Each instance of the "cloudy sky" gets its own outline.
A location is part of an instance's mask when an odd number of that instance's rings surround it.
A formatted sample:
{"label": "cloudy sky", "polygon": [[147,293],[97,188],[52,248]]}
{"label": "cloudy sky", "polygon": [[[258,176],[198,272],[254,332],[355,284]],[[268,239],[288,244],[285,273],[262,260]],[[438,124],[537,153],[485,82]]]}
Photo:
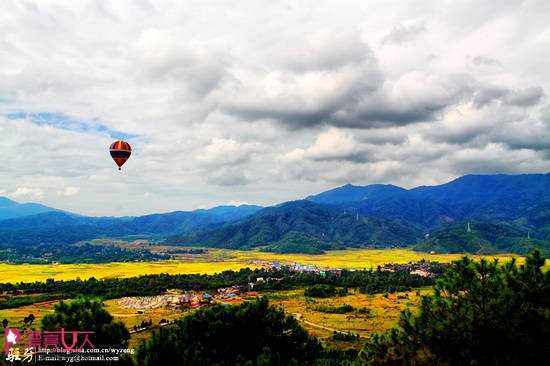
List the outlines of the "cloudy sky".
{"label": "cloudy sky", "polygon": [[[442,183],[466,173],[517,173],[550,172],[550,1],[543,1],[289,1],[223,1],[91,0],[87,1],[3,0],[0,6],[0,194],[19,201],[39,201],[55,207],[91,215],[131,215],[245,202],[265,205],[293,199],[350,182],[354,184],[391,183],[407,187]],[[134,152],[120,173],[108,155],[108,145],[117,138],[127,139]]]}

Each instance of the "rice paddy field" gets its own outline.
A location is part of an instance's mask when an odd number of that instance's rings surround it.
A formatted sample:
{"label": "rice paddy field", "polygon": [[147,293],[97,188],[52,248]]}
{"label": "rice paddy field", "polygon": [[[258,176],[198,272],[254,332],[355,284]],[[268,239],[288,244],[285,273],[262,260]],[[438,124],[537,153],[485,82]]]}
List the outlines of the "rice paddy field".
{"label": "rice paddy field", "polygon": [[[118,299],[104,301],[106,310],[117,320],[122,321],[128,329],[132,329],[134,325],[139,325],[143,321],[152,321],[153,328],[131,334],[130,347],[136,347],[141,339],[147,338],[156,327],[158,327],[160,321],[164,319],[168,321],[172,321],[180,318],[185,315],[186,311],[174,309],[162,308],[146,309],[142,310],[138,313],[136,309],[129,308],[122,306],[118,303]],[[31,313],[36,317],[30,328],[39,328],[41,319],[47,314],[53,313],[54,306],[58,301],[51,301],[10,309],[6,309],[0,310],[0,319],[8,319],[9,326],[23,329],[23,319]],[[0,333],[0,344],[3,344],[3,333]]]}
{"label": "rice paddy field", "polygon": [[[419,297],[415,291],[390,294],[386,297],[381,294],[371,295],[352,292],[346,296],[321,299],[309,299],[304,296],[304,289],[297,289],[285,291],[267,292],[260,294],[269,298],[271,304],[283,308],[285,312],[296,317],[309,333],[316,336],[325,343],[340,347],[360,347],[361,342],[343,342],[332,339],[333,331],[348,332],[359,335],[363,339],[374,333],[383,331],[396,325],[401,311],[408,307],[413,308],[418,305]],[[162,307],[139,310],[123,306],[118,299],[104,301],[107,310],[117,320],[122,321],[129,330],[143,321],[152,321],[153,327],[146,330],[131,334],[130,347],[136,347],[142,339],[147,338],[158,325],[161,319],[172,321],[178,319],[192,311]],[[0,310],[0,319],[7,319],[12,327],[23,328],[23,318],[32,313],[35,317],[32,327],[39,327],[41,319],[47,314],[52,313],[56,301],[49,301],[12,309],[6,309]],[[320,306],[336,307],[344,304],[352,305],[354,309],[367,308],[369,314],[362,314],[357,311],[353,311],[346,314],[334,314],[318,311]],[[421,288],[420,295],[430,292],[430,288]],[[0,343],[4,335],[0,334]],[[243,300],[239,300],[231,303],[238,303]]]}
{"label": "rice paddy field", "polygon": [[[371,295],[352,292],[346,296],[321,299],[305,298],[303,289],[287,291],[281,291],[265,294],[273,305],[282,307],[286,312],[295,316],[309,333],[317,337],[324,342],[343,347],[360,346],[360,342],[347,342],[335,341],[332,337],[335,331],[359,335],[360,339],[364,339],[375,333],[382,332],[395,326],[398,322],[401,311],[407,308],[414,310],[419,305],[420,295],[431,293],[431,288],[427,287],[414,291],[393,293],[386,296],[382,294]],[[319,310],[321,308],[332,308],[344,305],[352,305],[354,310],[344,314],[327,313]],[[365,312],[357,311],[360,309],[369,309]]]}
{"label": "rice paddy field", "polygon": [[[0,263],[0,283],[6,283],[44,281],[50,277],[56,280],[85,279],[92,277],[98,278],[131,277],[148,274],[168,273],[173,274],[188,274],[192,273],[211,274],[227,270],[237,270],[248,267],[255,268],[271,262],[309,264],[327,268],[357,269],[372,268],[387,263],[406,263],[423,259],[430,261],[449,262],[461,258],[462,254],[433,254],[417,252],[409,249],[352,249],[332,251],[319,255],[269,253],[257,251],[246,251],[215,249],[209,249],[207,253],[193,256],[182,256],[175,260],[143,262],[120,262],[93,264],[18,264]],[[523,257],[507,254],[485,256],[485,258],[498,258],[501,262],[508,261],[515,256],[519,263],[523,263]],[[547,261],[546,268],[550,268],[550,261]],[[472,256],[479,259],[483,256]]]}
{"label": "rice paddy field", "polygon": [[[321,255],[287,254],[268,253],[256,251],[244,251],[211,249],[205,254],[180,256],[175,260],[151,262],[136,262],[93,264],[48,264],[44,265],[26,264],[0,264],[0,282],[43,281],[49,278],[64,280],[79,278],[129,277],[147,274],[162,273],[178,274],[199,273],[210,274],[227,270],[236,270],[246,267],[259,267],[273,262],[310,264],[325,268],[337,268],[356,269],[371,268],[388,263],[406,263],[423,259],[430,261],[448,262],[462,258],[461,254],[435,254],[421,253],[406,249],[353,249],[327,252]],[[422,288],[419,292],[414,291],[399,293],[370,295],[352,291],[346,296],[323,299],[313,299],[304,297],[304,289],[270,292],[263,292],[261,296],[267,296],[273,305],[279,306],[299,320],[309,333],[316,336],[325,343],[340,348],[361,347],[361,340],[349,341],[336,340],[332,337],[335,331],[354,334],[363,339],[375,333],[381,332],[396,325],[401,311],[406,308],[416,309],[421,295],[431,292],[430,288]],[[153,328],[158,327],[161,319],[170,321],[180,318],[190,311],[159,307],[157,308],[137,310],[123,306],[118,299],[105,301],[106,308],[116,319],[122,321],[130,329],[144,321],[152,320]],[[46,314],[53,312],[54,305],[58,301],[48,301],[12,309],[0,310],[0,319],[6,318],[11,326],[22,327],[22,319],[32,313],[36,317],[33,326],[39,326],[41,318]],[[151,334],[153,329],[132,333],[130,346],[135,347],[140,341]],[[338,307],[344,305],[351,305],[353,310],[343,314],[327,312],[321,309]],[[489,259],[496,258],[501,262],[509,261],[515,256],[520,264],[525,260],[521,257],[510,255],[484,256]],[[545,269],[550,268],[548,260]],[[0,343],[4,335],[0,334]],[[472,256],[478,259],[482,256]]]}

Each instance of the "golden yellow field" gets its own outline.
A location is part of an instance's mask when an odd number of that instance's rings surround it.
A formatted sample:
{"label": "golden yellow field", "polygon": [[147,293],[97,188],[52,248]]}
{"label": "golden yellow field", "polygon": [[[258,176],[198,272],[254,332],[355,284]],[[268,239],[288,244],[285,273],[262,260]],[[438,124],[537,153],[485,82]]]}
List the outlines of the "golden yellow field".
{"label": "golden yellow field", "polygon": [[[322,267],[356,269],[369,268],[388,263],[403,263],[425,259],[431,261],[449,262],[460,258],[462,254],[435,254],[421,253],[408,249],[352,249],[331,251],[321,255],[291,254],[280,254],[255,251],[246,251],[215,249],[210,249],[207,254],[191,257],[182,257],[176,260],[149,262],[135,262],[92,264],[14,264],[0,263],[0,283],[43,281],[49,278],[64,280],[79,278],[84,279],[92,277],[100,278],[121,277],[129,277],[147,274],[167,273],[172,274],[187,274],[192,273],[211,274],[225,270],[236,270],[247,267],[258,267],[261,261],[310,264]],[[486,256],[486,258],[497,258],[501,261],[508,261],[513,255]],[[516,256],[521,264],[523,257]],[[550,268],[550,262],[547,261],[546,268]]]}
{"label": "golden yellow field", "polygon": [[[414,291],[389,294],[387,298],[382,294],[371,295],[352,292],[347,296],[322,299],[313,299],[307,300],[303,295],[303,289],[297,290],[281,291],[265,294],[273,305],[280,306],[289,314],[293,314],[308,331],[309,333],[318,337],[326,343],[337,344],[332,338],[333,331],[350,332],[364,338],[376,333],[382,332],[396,325],[401,311],[408,307],[412,310],[418,305],[420,297]],[[362,314],[355,311],[345,314],[331,314],[318,311],[318,306],[339,306],[345,304],[352,305],[355,309],[367,308],[371,311],[367,314]],[[419,294],[423,295],[431,292],[431,288],[427,287],[419,290]]]}
{"label": "golden yellow field", "polygon": [[211,274],[227,270],[236,270],[246,267],[257,267],[238,261],[233,261],[230,260],[221,262],[199,261],[167,261],[145,262],[118,262],[98,264],[60,264],[56,265],[52,264],[10,264],[0,263],[0,283],[28,282],[39,281],[43,281],[49,278],[53,278],[57,280],[68,280],[77,278],[84,279],[92,277],[98,278],[129,277],[150,274],[166,273],[173,274],[187,274],[192,273]]}
{"label": "golden yellow field", "polygon": [[[387,298],[381,294],[371,295],[352,292],[347,296],[322,299],[305,300],[304,289],[291,290],[261,293],[269,298],[271,304],[282,307],[289,314],[295,316],[309,333],[318,337],[323,341],[338,346],[359,346],[361,343],[351,344],[344,342],[336,342],[331,338],[334,330],[342,332],[351,332],[359,335],[363,338],[367,337],[376,332],[381,332],[394,326],[397,322],[400,312],[407,307],[415,308],[418,304],[419,298],[415,291],[389,294]],[[135,309],[125,307],[119,304],[118,299],[105,301],[106,308],[116,319],[122,321],[130,331],[134,325],[138,325],[143,321],[152,320],[153,328],[157,327],[161,319],[172,321],[178,319],[191,311],[165,308],[143,309],[139,312]],[[23,328],[22,319],[32,313],[35,317],[33,327],[39,327],[42,316],[53,312],[54,305],[58,301],[51,301],[16,308],[0,310],[0,319],[7,319],[12,327]],[[317,307],[323,305],[336,306],[348,303],[357,309],[366,307],[370,310],[370,314],[360,314],[356,312],[345,314],[329,314],[318,311]],[[130,347],[136,347],[141,339],[148,337],[154,329],[150,329],[131,334]],[[423,288],[419,291],[423,294],[430,292],[431,288]],[[0,334],[0,343],[3,335]]]}
{"label": "golden yellow field", "polygon": [[[310,264],[322,267],[349,269],[377,268],[376,266],[388,263],[405,263],[418,261],[424,259],[428,261],[449,262],[462,258],[464,254],[433,254],[418,252],[408,249],[347,249],[330,251],[320,255],[294,254],[286,254],[268,253],[256,251],[234,251],[219,250],[219,257],[226,256],[235,260],[251,261],[252,260],[260,260],[286,262],[295,262],[305,264]],[[523,263],[523,257],[512,254],[501,254],[489,256],[471,256],[478,259],[483,257],[491,259],[496,258],[503,262],[508,261],[513,257],[517,258],[519,263]],[[218,251],[214,251],[211,256],[215,256]],[[547,261],[547,266],[550,266],[550,261]]]}
{"label": "golden yellow field", "polygon": [[[119,305],[117,299],[104,301],[107,310],[115,319],[123,322],[129,330],[132,330],[133,326],[141,324],[141,322],[151,320],[154,327],[158,326],[161,319],[165,319],[171,321],[181,318],[187,311],[163,308],[145,309],[139,315],[136,309],[127,308]],[[52,301],[48,302],[35,304],[12,309],[4,309],[0,310],[0,320],[7,319],[9,323],[9,326],[23,329],[23,318],[32,313],[36,317],[31,328],[39,328],[41,319],[47,314],[53,313],[53,309],[57,301]],[[135,348],[141,339],[148,337],[152,331],[151,329],[131,334],[130,346]],[[0,333],[0,344],[3,344],[3,333]]]}

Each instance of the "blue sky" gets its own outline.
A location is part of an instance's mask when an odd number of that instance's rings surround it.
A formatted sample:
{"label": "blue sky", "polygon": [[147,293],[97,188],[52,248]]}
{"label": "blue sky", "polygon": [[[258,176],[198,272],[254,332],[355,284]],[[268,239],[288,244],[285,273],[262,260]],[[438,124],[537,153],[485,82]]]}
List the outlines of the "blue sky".
{"label": "blue sky", "polygon": [[121,139],[125,140],[137,137],[138,136],[114,130],[96,120],[81,119],[69,116],[62,113],[46,112],[33,113],[17,112],[13,112],[6,115],[7,119],[16,120],[25,119],[39,126],[50,126],[56,128],[83,133],[95,133],[107,135],[113,139]]}

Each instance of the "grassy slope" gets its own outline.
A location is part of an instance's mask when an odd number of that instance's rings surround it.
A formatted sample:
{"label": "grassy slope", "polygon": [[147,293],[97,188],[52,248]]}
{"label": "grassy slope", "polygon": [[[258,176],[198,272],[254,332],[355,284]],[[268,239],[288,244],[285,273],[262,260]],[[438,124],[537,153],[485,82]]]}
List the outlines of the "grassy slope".
{"label": "grassy slope", "polygon": [[[358,293],[352,293],[347,296],[322,299],[316,299],[308,303],[303,294],[303,289],[298,290],[283,291],[266,294],[271,300],[272,304],[283,307],[288,314],[297,314],[302,325],[312,334],[320,338],[323,342],[333,344],[337,346],[349,346],[360,347],[362,342],[339,342],[332,339],[333,333],[330,329],[357,334],[362,338],[366,338],[375,333],[381,332],[394,326],[398,321],[400,312],[408,307],[413,308],[418,305],[420,298],[415,291],[391,294],[387,298],[382,294],[371,295]],[[366,307],[370,310],[370,314],[359,314],[355,312],[344,314],[334,314],[324,313],[316,310],[320,305],[337,306],[347,303],[357,309]],[[431,292],[431,288],[422,288],[419,293],[424,294]],[[324,329],[314,325],[319,325],[328,328]]]}
{"label": "grassy slope", "polygon": [[[355,293],[347,296],[322,299],[316,299],[314,303],[306,303],[306,299],[303,295],[304,289],[272,292],[262,294],[269,297],[272,304],[283,307],[288,314],[301,314],[300,319],[302,325],[312,334],[319,337],[323,341],[339,347],[359,347],[362,343],[352,342],[339,342],[331,339],[332,333],[331,331],[310,325],[311,323],[344,332],[350,332],[358,334],[364,338],[373,333],[385,330],[395,325],[398,319],[400,311],[408,307],[414,307],[418,305],[419,298],[414,291],[407,292],[409,299],[397,298],[406,293],[390,294],[386,299],[382,294],[370,295]],[[130,309],[119,305],[117,299],[105,301],[107,310],[118,320],[122,321],[129,329],[145,320],[151,319],[154,325],[158,324],[161,319],[176,320],[190,311],[166,309],[162,308],[152,309],[144,309],[142,314],[137,314],[136,309]],[[13,309],[0,310],[0,319],[7,318],[11,326],[17,326],[22,327],[22,319],[31,313],[37,317],[32,327],[39,327],[40,321],[44,315],[53,312],[54,302],[40,303]],[[329,314],[316,311],[315,307],[321,305],[337,306],[346,303],[356,308],[367,307],[372,311],[369,315],[365,315],[353,313],[345,314]],[[131,348],[137,346],[140,340],[149,336],[152,330],[149,330],[133,334],[130,343]],[[429,287],[421,290],[422,294],[429,292]],[[0,334],[0,343],[4,335]]]}

